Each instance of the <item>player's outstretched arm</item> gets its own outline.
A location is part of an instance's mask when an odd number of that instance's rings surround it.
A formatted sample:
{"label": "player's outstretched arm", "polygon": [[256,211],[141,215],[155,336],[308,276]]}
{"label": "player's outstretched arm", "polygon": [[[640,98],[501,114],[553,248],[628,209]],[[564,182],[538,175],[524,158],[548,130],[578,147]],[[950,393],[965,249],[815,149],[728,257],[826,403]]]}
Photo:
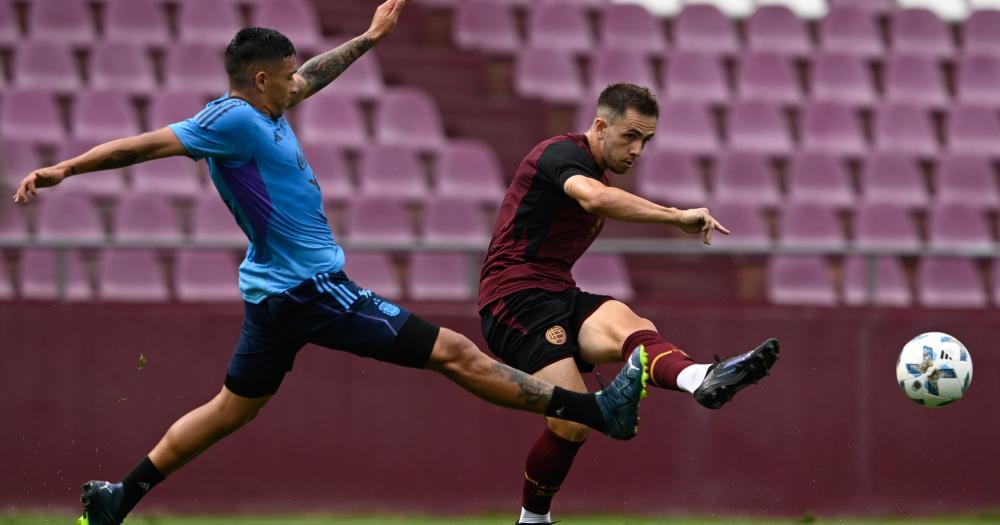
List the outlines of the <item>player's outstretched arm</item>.
{"label": "player's outstretched arm", "polygon": [[290,102],[289,106],[295,105],[325,87],[335,79],[363,54],[373,47],[392,31],[407,0],[387,0],[377,8],[370,27],[366,32],[334,49],[316,56],[307,61],[298,69],[295,81],[299,83],[298,95]]}
{"label": "player's outstretched arm", "polygon": [[119,168],[164,157],[186,155],[186,151],[174,133],[168,127],[156,131],[108,142],[95,147],[81,155],[49,167],[42,168],[34,171],[22,180],[13,197],[15,203],[27,203],[30,198],[37,196],[37,189],[57,185],[67,177],[88,172]]}
{"label": "player's outstretched arm", "polygon": [[711,244],[712,232],[717,231],[727,235],[731,232],[709,214],[708,208],[699,208],[683,210],[662,206],[618,188],[607,186],[592,178],[582,175],[575,175],[568,178],[564,185],[564,191],[573,198],[587,211],[609,218],[626,222],[647,223],[658,223],[674,225],[687,233],[702,233],[704,244]]}

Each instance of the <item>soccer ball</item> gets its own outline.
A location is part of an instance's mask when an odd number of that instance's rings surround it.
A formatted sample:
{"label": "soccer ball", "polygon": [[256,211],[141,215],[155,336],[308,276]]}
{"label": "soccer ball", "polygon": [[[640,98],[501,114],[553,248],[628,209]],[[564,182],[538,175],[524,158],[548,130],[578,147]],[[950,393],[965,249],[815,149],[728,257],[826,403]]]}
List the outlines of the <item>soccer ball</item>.
{"label": "soccer ball", "polygon": [[971,383],[973,370],[971,356],[965,346],[952,336],[939,332],[929,332],[920,335],[909,341],[902,349],[896,367],[897,380],[900,387],[909,398],[919,404],[929,407],[940,407],[954,402],[962,397]]}

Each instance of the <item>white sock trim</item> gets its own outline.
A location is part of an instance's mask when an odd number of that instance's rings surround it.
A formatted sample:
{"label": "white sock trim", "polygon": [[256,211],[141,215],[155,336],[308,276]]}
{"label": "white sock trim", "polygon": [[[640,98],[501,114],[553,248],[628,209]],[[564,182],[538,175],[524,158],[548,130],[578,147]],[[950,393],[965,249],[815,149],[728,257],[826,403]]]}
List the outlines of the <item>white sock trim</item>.
{"label": "white sock trim", "polygon": [[701,385],[705,378],[710,365],[708,364],[693,364],[685,368],[678,374],[676,382],[679,388],[692,393]]}
{"label": "white sock trim", "polygon": [[551,524],[551,513],[547,513],[543,515],[534,513],[522,507],[519,523],[532,524]]}

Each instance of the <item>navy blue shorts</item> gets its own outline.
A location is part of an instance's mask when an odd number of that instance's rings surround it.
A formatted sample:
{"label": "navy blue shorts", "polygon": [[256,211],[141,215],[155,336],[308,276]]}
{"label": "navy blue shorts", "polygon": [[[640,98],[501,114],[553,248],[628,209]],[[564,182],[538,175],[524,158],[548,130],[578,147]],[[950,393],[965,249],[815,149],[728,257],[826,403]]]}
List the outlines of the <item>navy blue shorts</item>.
{"label": "navy blue shorts", "polygon": [[308,343],[413,368],[425,368],[440,329],[403,308],[354,283],[342,272],[321,274],[281,294],[270,297],[258,304],[244,302],[245,316],[241,337],[229,365],[225,384],[228,389],[238,395],[251,398],[275,394],[285,374],[291,370],[298,351]]}

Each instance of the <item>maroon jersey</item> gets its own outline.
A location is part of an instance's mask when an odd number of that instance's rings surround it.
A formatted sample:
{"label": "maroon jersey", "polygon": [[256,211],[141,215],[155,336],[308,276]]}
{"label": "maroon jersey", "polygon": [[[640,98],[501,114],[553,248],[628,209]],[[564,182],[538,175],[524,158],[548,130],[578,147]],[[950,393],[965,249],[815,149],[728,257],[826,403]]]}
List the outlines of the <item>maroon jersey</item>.
{"label": "maroon jersey", "polygon": [[598,168],[584,134],[567,134],[548,139],[535,147],[522,161],[500,207],[482,272],[478,303],[479,309],[508,294],[531,288],[559,291],[574,287],[571,268],[599,234],[603,226],[603,218],[585,211],[576,200],[565,193],[563,187],[567,179],[575,175],[585,175],[609,185],[608,177]]}

